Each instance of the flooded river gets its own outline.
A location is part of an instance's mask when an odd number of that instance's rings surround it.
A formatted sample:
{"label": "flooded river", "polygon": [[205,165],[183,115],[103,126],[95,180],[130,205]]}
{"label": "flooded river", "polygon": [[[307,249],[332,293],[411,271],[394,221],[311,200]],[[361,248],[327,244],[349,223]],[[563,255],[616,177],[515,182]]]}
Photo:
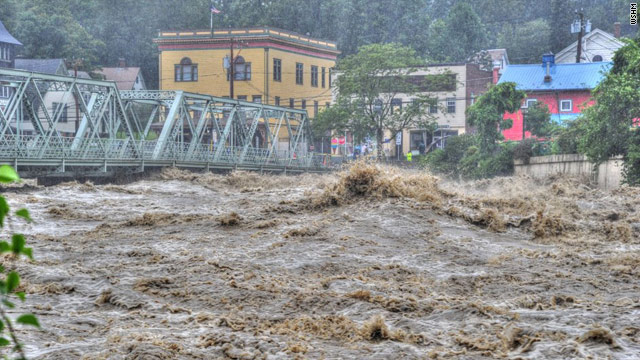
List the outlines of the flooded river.
{"label": "flooded river", "polygon": [[22,274],[27,300],[18,310],[35,312],[42,325],[42,331],[20,331],[30,357],[41,359],[211,359],[348,358],[367,359],[460,358],[566,359],[585,358],[637,359],[640,353],[640,189],[598,190],[576,179],[556,178],[542,182],[527,178],[506,178],[464,183],[447,182],[421,172],[358,164],[347,172],[326,175],[270,176],[244,172],[227,175],[198,174],[172,169],[128,185],[100,185],[68,183],[50,187],[25,186],[5,193],[13,207],[27,206],[36,223],[23,229],[37,261],[10,264]]}

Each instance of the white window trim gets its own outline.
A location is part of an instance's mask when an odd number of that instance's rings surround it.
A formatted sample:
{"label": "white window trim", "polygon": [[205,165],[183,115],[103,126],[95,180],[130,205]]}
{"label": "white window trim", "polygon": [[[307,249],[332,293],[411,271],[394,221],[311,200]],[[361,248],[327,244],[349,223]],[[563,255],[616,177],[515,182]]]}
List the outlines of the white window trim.
{"label": "white window trim", "polygon": [[[572,100],[568,99],[564,99],[566,100],[560,100],[560,111],[563,112],[571,112],[573,108]],[[567,110],[566,111],[563,107],[563,103],[565,103],[568,102],[569,104],[569,109]]]}
{"label": "white window trim", "polygon": [[526,98],[522,106],[522,108],[526,109],[527,108],[529,107],[529,103],[532,102],[537,102],[538,100],[534,98]]}
{"label": "white window trim", "polygon": [[0,98],[9,98],[10,96],[10,88],[5,86],[0,86]]}
{"label": "white window trim", "polygon": [[[455,113],[457,109],[456,102],[457,99],[453,97],[449,98],[446,98],[447,112],[448,113]],[[455,111],[451,112],[449,110],[450,106],[453,106],[453,110]]]}

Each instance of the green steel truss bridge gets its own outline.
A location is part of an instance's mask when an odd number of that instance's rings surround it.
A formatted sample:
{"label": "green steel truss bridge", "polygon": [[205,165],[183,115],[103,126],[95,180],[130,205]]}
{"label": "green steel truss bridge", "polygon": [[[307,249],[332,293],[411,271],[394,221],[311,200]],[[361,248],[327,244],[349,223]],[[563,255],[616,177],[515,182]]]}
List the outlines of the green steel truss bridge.
{"label": "green steel truss bridge", "polygon": [[23,176],[94,176],[141,172],[147,168],[172,166],[205,169],[236,169],[278,171],[319,171],[326,170],[310,150],[311,138],[310,125],[305,111],[178,91],[118,91],[114,82],[36,73],[0,68],[0,85],[10,89],[10,97],[0,103],[0,163],[13,164]]}

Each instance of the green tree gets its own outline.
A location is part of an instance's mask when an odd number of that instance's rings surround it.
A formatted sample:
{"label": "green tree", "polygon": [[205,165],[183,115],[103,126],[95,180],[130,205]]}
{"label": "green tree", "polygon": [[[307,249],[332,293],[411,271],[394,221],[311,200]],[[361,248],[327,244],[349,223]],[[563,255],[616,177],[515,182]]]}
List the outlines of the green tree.
{"label": "green tree", "polygon": [[522,24],[508,24],[504,25],[498,36],[497,43],[498,47],[507,49],[510,59],[515,63],[540,63],[542,54],[550,50],[548,39],[553,33],[551,28],[544,19],[538,19]]}
{"label": "green tree", "polygon": [[559,126],[551,121],[551,115],[549,111],[548,105],[542,102],[536,102],[534,105],[529,107],[526,111],[524,125],[525,131],[529,131],[532,135],[541,138],[549,137],[555,134],[558,130]]}
{"label": "green tree", "polygon": [[640,119],[640,37],[633,40],[624,40],[626,45],[618,50],[613,57],[614,64],[611,70],[593,92],[595,104],[584,111],[584,118],[580,125],[582,133],[579,143],[579,151],[587,155],[589,159],[598,164],[605,161],[610,157],[621,155],[623,159],[623,170],[626,182],[631,185],[640,185],[640,132],[634,124],[634,119]]}
{"label": "green tree", "polygon": [[450,40],[446,35],[447,29],[447,25],[444,19],[439,19],[431,23],[428,31],[429,35],[427,50],[428,57],[438,62],[444,62],[452,60],[449,54]]}
{"label": "green tree", "polygon": [[552,12],[549,20],[550,28],[548,41],[551,46],[551,50],[555,53],[560,51],[576,40],[576,34],[572,34],[569,30],[571,25],[575,18],[574,10],[576,9],[574,0],[551,0],[551,4]]}
{"label": "green tree", "polygon": [[16,0],[0,0],[0,21],[2,21],[6,28],[12,33],[15,28],[15,24],[16,20],[15,16],[17,7]]}
{"label": "green tree", "polygon": [[90,69],[99,63],[99,57],[105,48],[103,42],[90,35],[86,28],[75,19],[71,9],[72,2],[61,0],[53,0],[44,2],[33,0],[28,0],[21,4],[21,8],[18,12],[18,24],[14,30],[14,34],[24,45],[22,52],[23,56],[29,58],[63,58],[69,60],[76,58],[84,59],[84,67]]}
{"label": "green tree", "polygon": [[[23,314],[12,320],[7,311],[15,308],[15,300],[25,301],[25,293],[17,290],[20,284],[20,275],[15,271],[9,271],[4,277],[0,278],[0,348],[7,349],[2,351],[3,358],[8,358],[8,355],[13,354],[18,355],[17,359],[26,359],[22,345],[17,336],[15,324],[20,324],[40,327],[38,320],[33,314]],[[0,240],[0,254],[12,254],[13,258],[17,258],[23,255],[33,260],[33,252],[31,248],[25,246],[25,239],[23,235],[15,233],[11,235],[11,242]],[[12,219],[9,206],[5,198],[0,195],[0,228],[9,227],[11,230],[11,223]],[[0,168],[0,183],[11,183],[19,180],[18,174],[9,165],[2,165]],[[24,209],[20,209],[15,212],[15,216],[22,218],[28,222],[32,221],[28,210]],[[0,273],[5,273],[6,271],[3,265],[0,265]]]}
{"label": "green tree", "polygon": [[431,40],[428,56],[438,61],[465,61],[488,45],[487,32],[481,20],[470,5],[466,3],[460,2],[452,7],[445,20],[434,22],[429,32]]}
{"label": "green tree", "polygon": [[[421,62],[413,49],[395,43],[366,45],[360,48],[358,53],[347,57],[339,62],[338,67],[337,89],[339,94],[335,108],[320,114],[318,121],[335,129],[348,128],[360,134],[373,135],[377,141],[377,157],[381,161],[384,132],[389,131],[392,137],[404,129],[411,127],[430,127],[433,123],[433,118],[427,114],[425,103],[432,100],[419,94],[417,85],[408,80],[410,75]],[[397,103],[402,98],[413,98],[409,103]]]}
{"label": "green tree", "polygon": [[516,89],[516,84],[511,82],[505,82],[492,87],[486,93],[479,97],[473,105],[467,109],[467,120],[469,124],[475,128],[478,135],[478,145],[481,156],[489,156],[494,152],[497,141],[503,139],[501,131],[512,127],[512,120],[504,120],[503,117],[506,112],[511,113],[516,112],[520,107],[521,103],[525,96],[525,92]]}
{"label": "green tree", "polygon": [[552,145],[552,154],[574,154],[578,153],[578,145],[581,134],[581,124],[584,120],[584,117],[582,117],[567,123],[566,126],[559,129],[554,137]]}
{"label": "green tree", "polygon": [[459,136],[453,136],[447,140],[444,149],[437,149],[429,153],[424,160],[427,166],[433,171],[451,177],[456,178],[462,175],[460,167],[460,164],[465,154],[470,147],[474,146],[477,140],[475,135],[468,134],[464,134]]}

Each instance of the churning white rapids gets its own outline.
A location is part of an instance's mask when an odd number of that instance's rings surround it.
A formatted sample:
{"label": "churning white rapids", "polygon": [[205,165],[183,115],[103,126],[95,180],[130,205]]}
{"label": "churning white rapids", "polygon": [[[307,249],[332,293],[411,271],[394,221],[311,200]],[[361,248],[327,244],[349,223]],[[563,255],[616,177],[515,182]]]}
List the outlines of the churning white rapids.
{"label": "churning white rapids", "polygon": [[30,359],[141,359],[430,358],[480,359],[485,358],[556,359],[595,358],[638,359],[640,344],[640,190],[629,188],[606,192],[575,179],[559,177],[540,182],[527,178],[505,178],[463,183],[448,182],[419,171],[397,170],[360,163],[345,172],[323,175],[280,176],[238,172],[225,175],[197,174],[171,169],[128,185],[101,185],[66,183],[50,187],[27,186],[4,189],[12,207],[28,207],[36,224],[14,226],[14,230],[25,232],[36,261],[3,259],[4,266],[19,271],[27,298],[13,313],[34,312],[43,328],[18,330]]}

